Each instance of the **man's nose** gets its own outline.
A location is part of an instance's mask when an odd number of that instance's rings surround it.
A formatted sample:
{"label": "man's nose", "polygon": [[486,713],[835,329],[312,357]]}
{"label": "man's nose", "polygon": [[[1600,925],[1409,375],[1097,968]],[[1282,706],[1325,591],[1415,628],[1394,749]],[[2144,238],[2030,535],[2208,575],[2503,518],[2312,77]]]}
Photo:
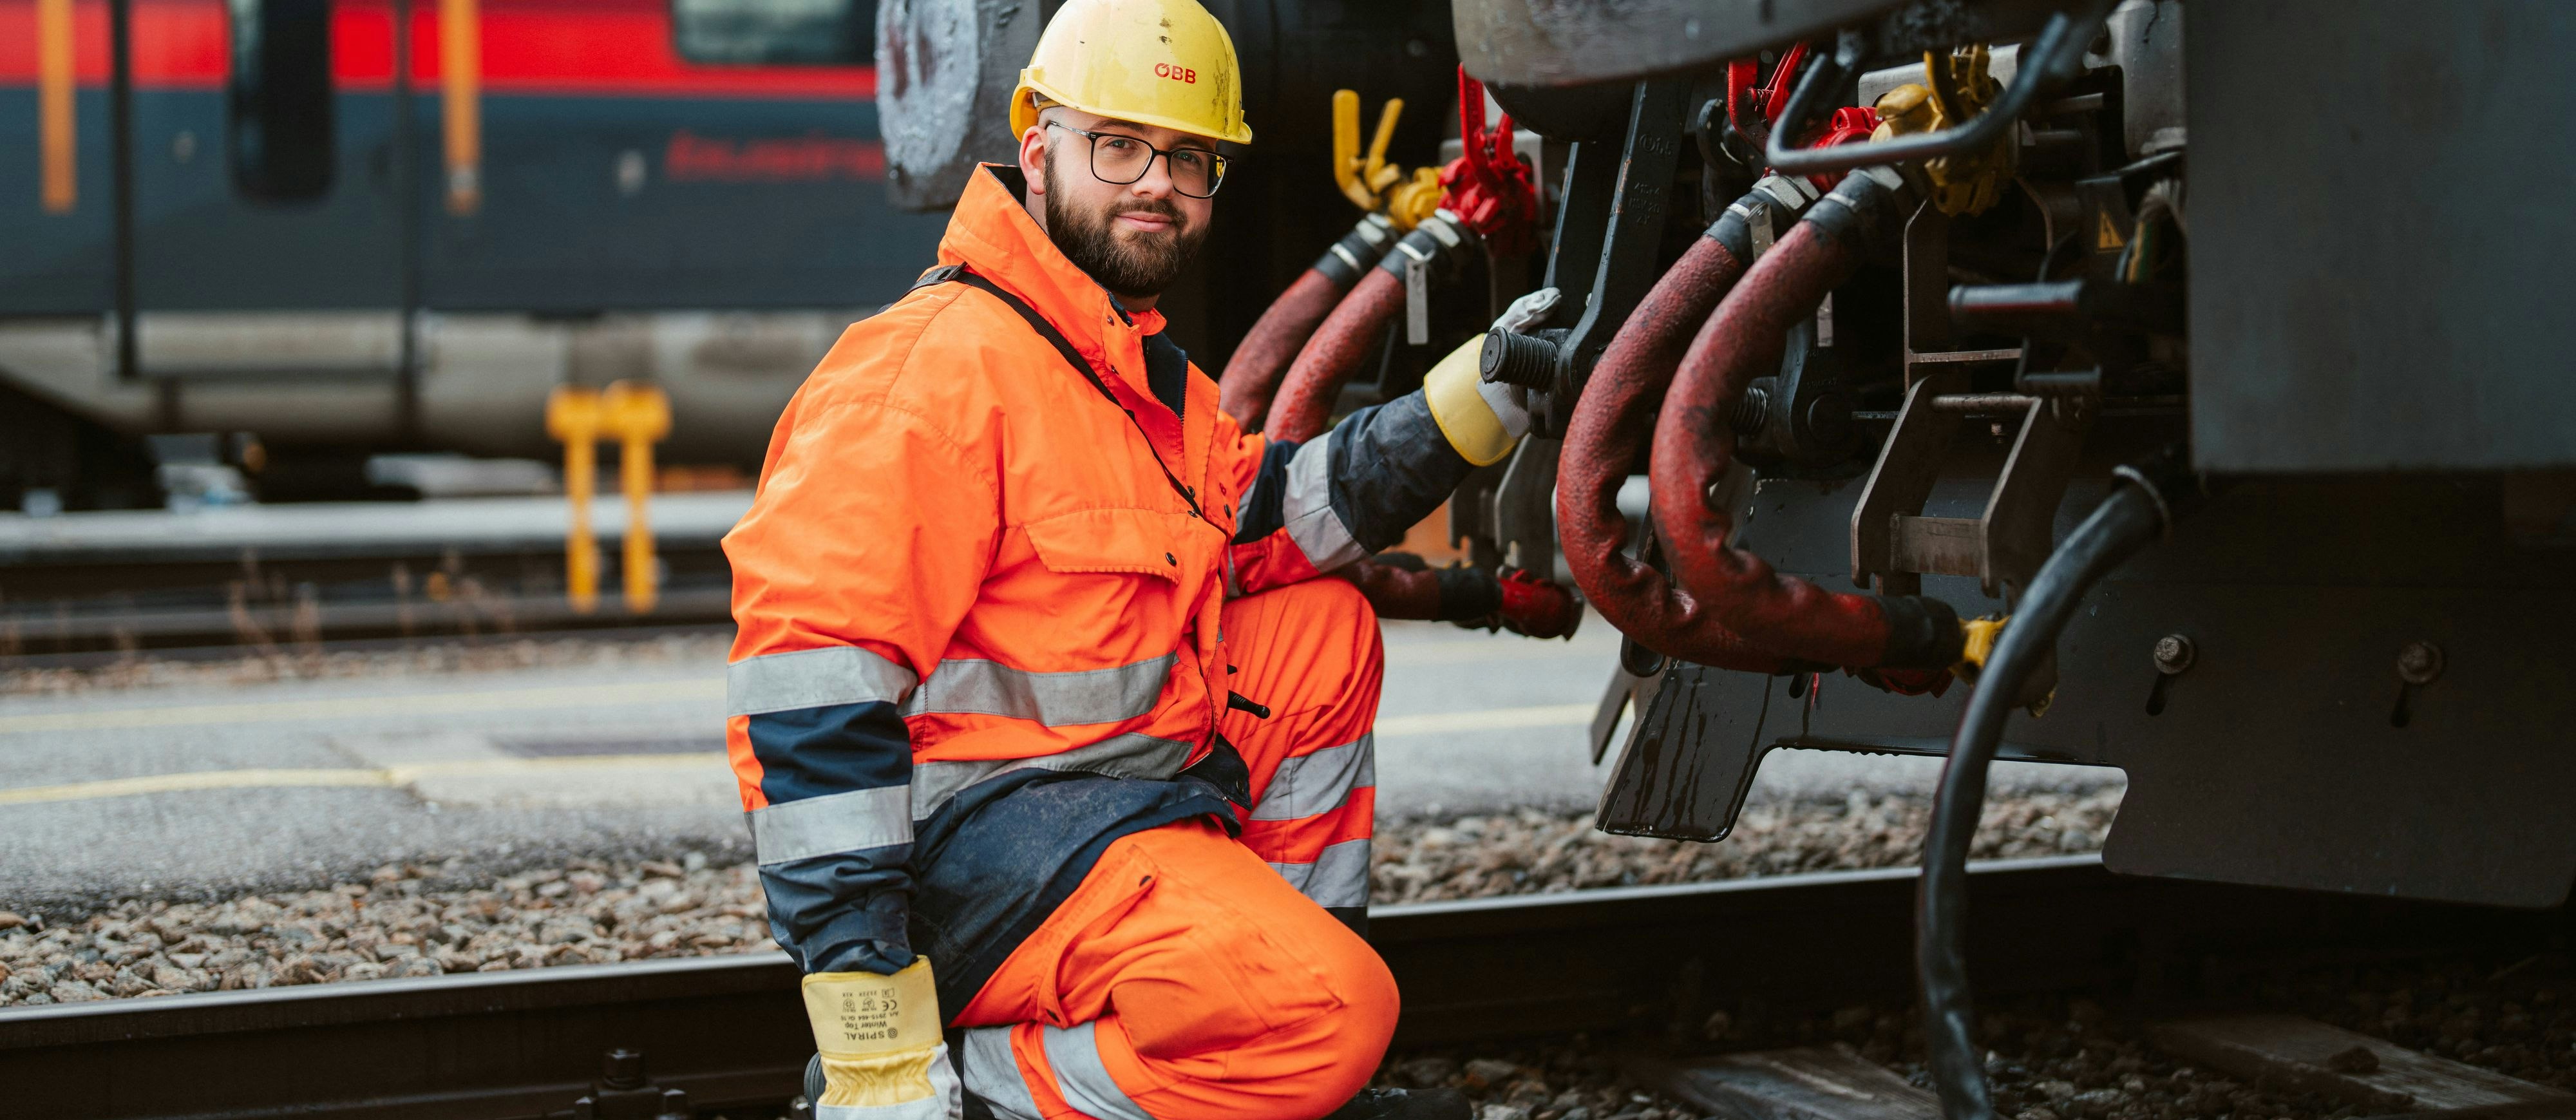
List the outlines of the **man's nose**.
{"label": "man's nose", "polygon": [[1170,197],[1176,194],[1168,168],[1168,157],[1160,154],[1149,156],[1149,163],[1145,173],[1134,183],[1130,185],[1131,192],[1139,196],[1158,199]]}

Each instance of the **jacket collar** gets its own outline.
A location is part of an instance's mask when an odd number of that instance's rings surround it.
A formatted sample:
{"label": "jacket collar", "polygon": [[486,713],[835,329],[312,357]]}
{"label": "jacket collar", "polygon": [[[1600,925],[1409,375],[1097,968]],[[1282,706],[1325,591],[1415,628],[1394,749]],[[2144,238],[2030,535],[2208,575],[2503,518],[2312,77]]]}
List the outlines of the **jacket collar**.
{"label": "jacket collar", "polygon": [[[1021,200],[1022,174],[1014,165],[980,164],[971,175],[939,246],[939,263],[963,265],[1019,296],[1057,328],[1119,392],[1165,460],[1177,468],[1186,457],[1196,467],[1198,455],[1186,450],[1183,425],[1152,395],[1143,358],[1142,337],[1164,330],[1165,320],[1158,311],[1129,312],[1119,308],[1111,295],[1060,251],[1026,211]],[[1209,410],[1193,397],[1189,427],[1196,428]]]}
{"label": "jacket collar", "polygon": [[1164,319],[1158,312],[1128,312],[1118,307],[1110,294],[1064,255],[1025,210],[1020,197],[1020,171],[1012,165],[982,164],[972,173],[939,247],[941,264],[961,264],[1007,288],[1034,307],[1098,366],[1111,367],[1140,393],[1151,399],[1144,377],[1140,338],[1163,329]]}

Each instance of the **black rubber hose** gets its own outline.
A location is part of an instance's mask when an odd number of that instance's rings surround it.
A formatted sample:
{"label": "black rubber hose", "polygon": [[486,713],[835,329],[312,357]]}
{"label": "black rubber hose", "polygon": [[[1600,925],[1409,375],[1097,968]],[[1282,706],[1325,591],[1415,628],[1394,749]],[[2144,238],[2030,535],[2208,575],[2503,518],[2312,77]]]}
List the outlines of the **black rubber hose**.
{"label": "black rubber hose", "polygon": [[1966,861],[1981,814],[1989,766],[2024,683],[2047,656],[2085,595],[2100,579],[2162,534],[2178,506],[2198,492],[2179,452],[2168,452],[2151,463],[2119,470],[2120,484],[2060,545],[2035,577],[1980,673],[1947,756],[1926,841],[1917,917],[1918,973],[1932,1076],[1947,1120],[1994,1120],[1995,1112],[1978,1042],[1965,959]]}

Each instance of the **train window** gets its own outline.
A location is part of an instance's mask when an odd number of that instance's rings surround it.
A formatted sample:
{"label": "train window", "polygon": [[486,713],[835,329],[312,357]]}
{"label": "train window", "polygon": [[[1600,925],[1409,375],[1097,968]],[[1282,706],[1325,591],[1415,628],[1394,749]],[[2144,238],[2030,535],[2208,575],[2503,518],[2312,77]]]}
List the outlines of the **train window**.
{"label": "train window", "polygon": [[873,64],[876,12],[876,0],[671,0],[675,48],[686,61],[710,64],[867,65]]}
{"label": "train window", "polygon": [[330,51],[330,0],[228,0],[230,38],[229,149],[234,186],[247,197],[268,202],[293,202],[319,198],[330,190],[336,161]]}

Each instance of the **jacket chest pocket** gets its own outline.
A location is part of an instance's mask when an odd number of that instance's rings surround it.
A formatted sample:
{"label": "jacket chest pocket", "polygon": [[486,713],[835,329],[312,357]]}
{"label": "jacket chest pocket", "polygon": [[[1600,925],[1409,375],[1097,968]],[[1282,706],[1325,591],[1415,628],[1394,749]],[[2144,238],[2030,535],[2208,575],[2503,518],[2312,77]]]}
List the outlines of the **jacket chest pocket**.
{"label": "jacket chest pocket", "polygon": [[1126,573],[1163,578],[1177,588],[1194,579],[1205,567],[1199,554],[1207,548],[1200,539],[1210,531],[1187,514],[1128,508],[1079,510],[1026,523],[1025,532],[1040,561],[1049,571],[1059,574]]}

